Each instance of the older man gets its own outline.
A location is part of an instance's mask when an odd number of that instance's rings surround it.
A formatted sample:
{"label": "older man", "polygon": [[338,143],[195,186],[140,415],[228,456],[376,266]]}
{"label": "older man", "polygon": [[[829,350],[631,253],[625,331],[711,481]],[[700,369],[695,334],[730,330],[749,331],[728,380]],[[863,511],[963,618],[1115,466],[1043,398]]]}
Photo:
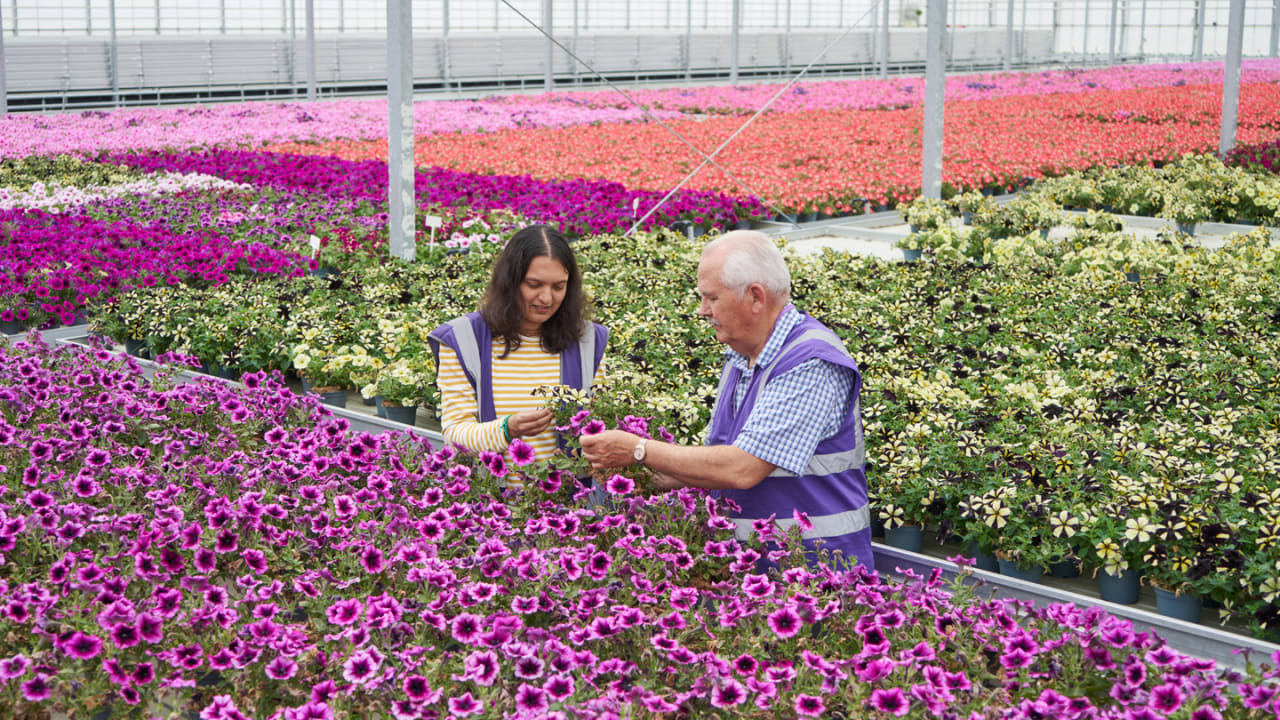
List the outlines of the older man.
{"label": "older man", "polygon": [[691,486],[719,490],[741,508],[734,518],[739,540],[750,538],[754,521],[772,518],[785,529],[807,519],[802,536],[808,549],[818,545],[830,551],[835,562],[873,566],[865,473],[863,431],[859,407],[860,373],[838,337],[821,323],[797,311],[789,302],[790,276],[783,258],[768,236],[752,231],[732,231],[705,246],[698,269],[699,315],[710,321],[718,340],[729,346],[706,446],[679,446],[614,430],[581,439],[585,456],[597,469],[639,462],[658,473],[670,487]]}

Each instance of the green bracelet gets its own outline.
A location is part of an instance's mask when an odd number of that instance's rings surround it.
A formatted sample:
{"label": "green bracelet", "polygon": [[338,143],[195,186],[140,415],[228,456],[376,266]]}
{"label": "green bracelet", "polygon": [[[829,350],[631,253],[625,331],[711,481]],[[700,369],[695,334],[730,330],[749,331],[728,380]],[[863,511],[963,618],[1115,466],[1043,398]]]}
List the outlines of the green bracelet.
{"label": "green bracelet", "polygon": [[508,425],[509,421],[512,416],[508,415],[503,418],[501,425],[501,429],[506,442],[509,443],[512,441]]}

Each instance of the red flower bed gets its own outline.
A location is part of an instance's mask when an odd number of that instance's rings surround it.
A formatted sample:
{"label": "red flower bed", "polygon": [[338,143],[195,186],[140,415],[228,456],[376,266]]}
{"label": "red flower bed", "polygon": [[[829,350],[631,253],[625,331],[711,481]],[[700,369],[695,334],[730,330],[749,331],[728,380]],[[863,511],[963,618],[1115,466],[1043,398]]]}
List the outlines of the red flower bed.
{"label": "red flower bed", "polygon": [[[1010,186],[1021,180],[1103,164],[1149,162],[1217,148],[1222,86],[1188,85],[1184,86],[1009,97],[948,103],[944,144],[944,180],[957,187]],[[779,113],[762,116],[719,156],[718,161],[750,188],[738,184],[713,167],[705,167],[684,187],[744,195],[753,190],[770,202],[786,208],[847,209],[865,198],[877,204],[919,194],[922,108],[894,110],[836,110]],[[662,190],[675,186],[700,161],[694,153],[660,126],[630,124],[502,131],[483,135],[437,135],[418,139],[416,155],[419,164],[487,174],[529,175],[537,179],[596,178],[612,180],[633,188]],[[1280,137],[1280,84],[1252,83],[1241,88],[1239,143],[1253,143]],[[669,123],[693,144],[711,152],[742,125],[742,117],[715,117]],[[385,141],[276,146],[275,150],[311,154],[334,154],[349,159],[386,158]]]}

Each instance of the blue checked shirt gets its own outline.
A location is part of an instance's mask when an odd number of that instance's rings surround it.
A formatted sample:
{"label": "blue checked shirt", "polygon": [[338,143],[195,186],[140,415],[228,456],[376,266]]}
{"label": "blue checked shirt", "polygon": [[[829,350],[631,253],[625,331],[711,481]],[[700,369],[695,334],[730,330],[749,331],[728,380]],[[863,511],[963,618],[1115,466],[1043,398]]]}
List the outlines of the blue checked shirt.
{"label": "blue checked shirt", "polygon": [[[812,358],[781,375],[775,375],[757,395],[753,410],[733,445],[754,456],[796,475],[803,473],[821,440],[837,432],[845,416],[853,384],[852,370]],[[754,367],[748,367],[748,358],[731,349],[726,352],[727,360],[741,371],[740,379],[733,391],[733,409],[735,413],[744,401],[752,376],[775,361],[792,329],[802,321],[802,316],[791,304],[781,314]]]}

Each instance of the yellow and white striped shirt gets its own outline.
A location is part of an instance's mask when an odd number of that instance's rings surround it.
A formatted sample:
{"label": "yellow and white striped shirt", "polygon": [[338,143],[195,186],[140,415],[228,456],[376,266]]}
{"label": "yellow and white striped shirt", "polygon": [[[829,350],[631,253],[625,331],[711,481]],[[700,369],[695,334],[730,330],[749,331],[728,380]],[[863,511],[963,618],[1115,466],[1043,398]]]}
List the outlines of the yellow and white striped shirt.
{"label": "yellow and white striped shirt", "polygon": [[[441,396],[443,436],[446,442],[457,443],[473,450],[506,451],[507,445],[501,427],[502,418],[520,412],[539,409],[545,400],[532,394],[533,390],[544,385],[558,385],[561,381],[561,357],[542,350],[539,337],[521,336],[521,346],[503,358],[505,344],[501,338],[495,338],[491,344],[492,372],[491,382],[496,420],[485,423],[479,422],[478,401],[455,352],[443,343],[439,349],[438,384]],[[557,450],[557,432],[552,427],[537,436],[524,438],[534,449],[538,460],[545,460]]]}

